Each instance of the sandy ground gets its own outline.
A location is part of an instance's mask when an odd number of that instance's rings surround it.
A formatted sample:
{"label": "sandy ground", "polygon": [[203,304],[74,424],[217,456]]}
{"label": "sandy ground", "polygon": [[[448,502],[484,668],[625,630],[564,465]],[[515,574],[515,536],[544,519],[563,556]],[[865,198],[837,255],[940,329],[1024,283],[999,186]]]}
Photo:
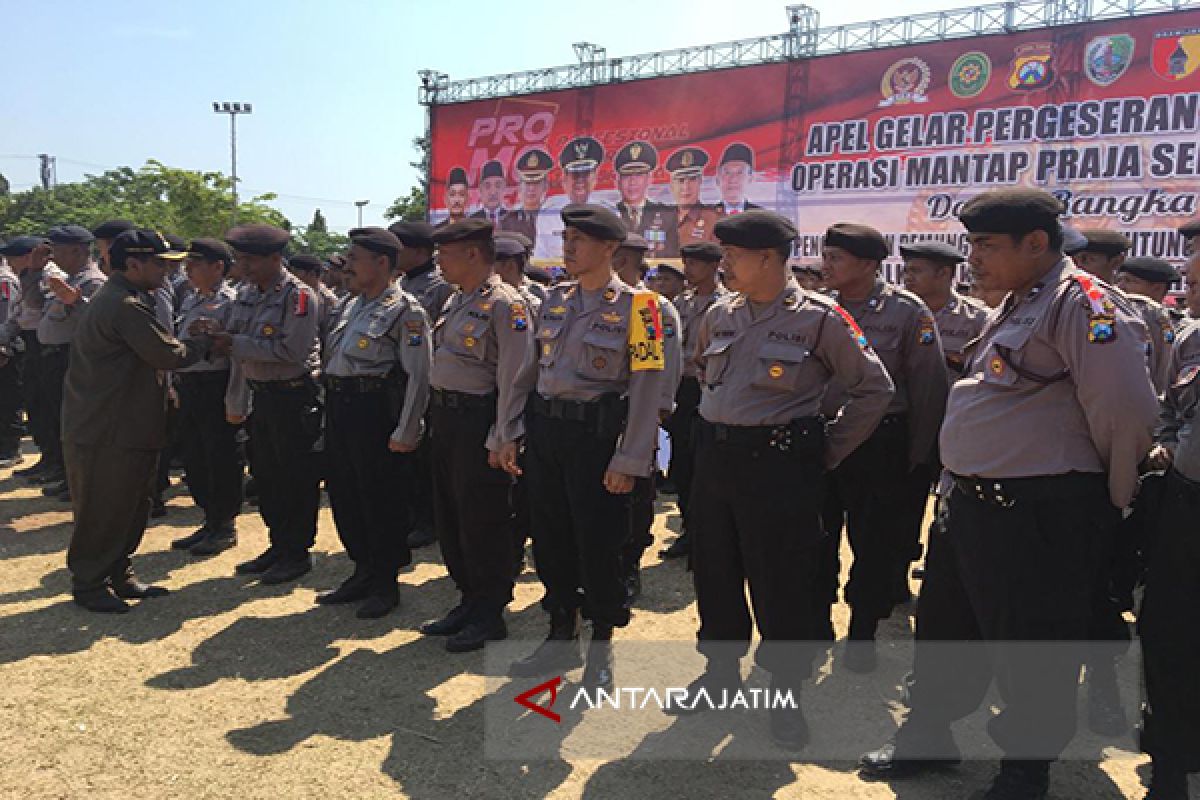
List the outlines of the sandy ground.
{"label": "sandy ground", "polygon": [[[546,760],[528,763],[483,758],[483,654],[453,656],[415,632],[416,625],[450,607],[456,598],[434,547],[424,549],[402,577],[402,608],[384,621],[359,622],[351,609],[315,607],[314,592],[334,586],[349,571],[327,508],[322,510],[313,572],[291,587],[266,587],[233,574],[233,564],[261,551],[266,533],[251,507],[240,518],[240,546],[207,561],[169,550],[169,541],[198,525],[198,515],[180,486],[172,488],[169,516],[150,527],[136,562],[140,577],[170,586],[172,594],[117,617],[92,616],[70,605],[64,555],[70,532],[70,510],[5,472],[0,476],[0,796],[30,798],[261,798],[662,797],[898,798],[920,800],[966,797],[989,781],[996,764],[973,761],[942,777],[892,785],[862,782],[850,763],[809,764],[776,758],[753,761]],[[661,502],[655,530],[659,542],[646,553],[644,597],[624,638],[691,641],[697,624],[689,575],[679,562],[661,562],[656,552],[679,525],[672,497]],[[1054,766],[1053,797],[1092,800],[1143,796],[1144,759],[1114,750],[1102,763],[1072,762]],[[508,618],[512,637],[541,639],[545,627],[536,577],[526,569]],[[873,683],[881,695],[896,698],[903,665],[891,664]],[[884,638],[908,637],[912,619],[898,612],[883,628]],[[844,633],[847,610],[838,606],[837,626]]]}

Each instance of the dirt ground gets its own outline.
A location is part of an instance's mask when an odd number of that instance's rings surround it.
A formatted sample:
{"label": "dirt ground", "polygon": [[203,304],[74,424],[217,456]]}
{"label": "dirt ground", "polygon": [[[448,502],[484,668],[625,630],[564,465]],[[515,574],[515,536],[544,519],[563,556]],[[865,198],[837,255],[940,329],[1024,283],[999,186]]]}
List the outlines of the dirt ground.
{"label": "dirt ground", "polygon": [[[327,508],[322,509],[313,571],[295,586],[267,587],[233,574],[233,565],[261,550],[266,536],[259,516],[249,505],[239,520],[240,546],[205,561],[169,549],[169,541],[197,527],[199,517],[176,478],[166,519],[153,521],[135,563],[141,578],[165,584],[173,593],[116,618],[86,614],[69,603],[64,555],[70,532],[70,510],[3,471],[0,477],[0,798],[265,798],[472,797],[887,798],[922,800],[964,798],[988,783],[996,764],[974,761],[940,777],[892,785],[861,782],[851,763],[809,764],[778,759],[755,761],[498,761],[483,758],[483,654],[453,656],[414,628],[454,604],[454,593],[434,546],[419,551],[415,565],[402,574],[402,608],[382,621],[359,622],[351,609],[314,606],[314,592],[334,586],[349,572]],[[646,552],[643,599],[624,638],[693,640],[697,622],[689,574],[679,562],[662,562],[656,553],[679,526],[673,498],[665,497],[656,520],[657,544]],[[1058,763],[1052,773],[1053,797],[1086,800],[1142,797],[1145,763],[1127,741],[1101,763]],[[534,640],[545,635],[539,584],[527,568],[508,616],[511,636]],[[911,618],[898,612],[882,629],[886,638],[910,636]],[[875,684],[894,698],[903,668],[894,664]],[[847,609],[838,606],[837,626],[844,634]]]}

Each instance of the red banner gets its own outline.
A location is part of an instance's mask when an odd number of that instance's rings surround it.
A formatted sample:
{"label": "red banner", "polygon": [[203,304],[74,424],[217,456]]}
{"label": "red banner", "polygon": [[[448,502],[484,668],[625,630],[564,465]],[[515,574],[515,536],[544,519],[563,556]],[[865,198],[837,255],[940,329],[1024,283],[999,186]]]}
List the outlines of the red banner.
{"label": "red banner", "polygon": [[721,216],[757,205],[792,217],[802,234],[795,248],[798,257],[818,257],[821,233],[836,221],[858,221],[878,227],[894,244],[933,236],[961,245],[955,210],[985,188],[1017,185],[1041,187],[1060,195],[1075,226],[1120,228],[1134,240],[1134,253],[1180,260],[1184,249],[1175,227],[1196,215],[1200,183],[1200,12],[1190,11],[871,51],[532,95],[433,107],[432,220],[463,215],[490,216],[501,229],[522,231],[536,241],[535,257],[552,260],[560,255],[560,209],[569,202],[586,200],[611,206],[652,243],[651,257],[676,257],[682,243],[712,239],[712,226]]}

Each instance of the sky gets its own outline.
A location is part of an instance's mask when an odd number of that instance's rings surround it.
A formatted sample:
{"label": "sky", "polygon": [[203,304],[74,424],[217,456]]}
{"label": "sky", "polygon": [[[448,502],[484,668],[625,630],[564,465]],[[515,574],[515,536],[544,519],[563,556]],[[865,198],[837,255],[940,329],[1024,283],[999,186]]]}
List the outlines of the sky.
{"label": "sky", "polygon": [[[609,0],[605,3],[510,0],[506,2],[378,0],[106,0],[0,0],[6,31],[31,34],[6,36],[3,106],[9,111],[0,132],[0,170],[18,191],[38,183],[38,153],[55,155],[59,183],[154,158],[172,167],[229,172],[229,117],[212,112],[212,101],[250,102],[254,113],[238,117],[238,171],[242,196],[276,192],[275,205],[295,224],[307,224],[319,207],[332,229],[344,232],[357,224],[356,200],[367,200],[362,223],[381,224],[383,210],[416,183],[414,137],[424,133],[425,109],[417,103],[418,69],[447,72],[452,80],[575,63],[572,43],[585,40],[605,47],[615,57],[780,33],[787,29],[786,4],[756,0],[717,3],[704,0]],[[925,0],[864,0],[854,3],[814,0],[823,27],[968,5],[960,0],[939,4]]]}

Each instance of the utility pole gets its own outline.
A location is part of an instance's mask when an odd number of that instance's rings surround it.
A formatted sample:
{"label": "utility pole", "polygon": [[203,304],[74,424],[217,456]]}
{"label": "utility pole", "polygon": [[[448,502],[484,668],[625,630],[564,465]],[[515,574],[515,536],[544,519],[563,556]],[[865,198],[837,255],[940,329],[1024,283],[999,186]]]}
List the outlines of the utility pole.
{"label": "utility pole", "polygon": [[48,190],[57,185],[56,174],[56,157],[48,154],[39,154],[38,157],[40,161],[40,181],[44,190]]}
{"label": "utility pole", "polygon": [[235,102],[220,102],[213,101],[212,106],[214,113],[228,114],[230,119],[231,169],[231,175],[233,195],[233,206],[232,213],[233,223],[236,224],[238,212],[238,192],[236,130],[236,119],[239,114],[252,114],[252,104]]}
{"label": "utility pole", "polygon": [[360,229],[363,225],[363,208],[369,204],[369,200],[358,200],[354,203],[357,208],[358,216],[358,226]]}

